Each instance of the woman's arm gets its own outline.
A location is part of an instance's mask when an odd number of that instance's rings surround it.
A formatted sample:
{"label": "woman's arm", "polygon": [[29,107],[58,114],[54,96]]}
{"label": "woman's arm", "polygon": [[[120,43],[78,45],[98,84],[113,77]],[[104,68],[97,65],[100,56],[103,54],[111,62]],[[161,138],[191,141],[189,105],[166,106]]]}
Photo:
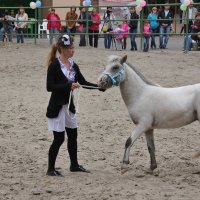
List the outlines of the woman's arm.
{"label": "woman's arm", "polygon": [[[78,74],[78,79],[77,80],[80,85],[84,85],[89,86],[98,87],[98,85],[96,84],[91,83],[87,81],[86,80],[78,68],[77,76]],[[83,87],[83,88],[92,89],[92,88]]]}
{"label": "woman's arm", "polygon": [[55,66],[52,64],[50,64],[50,65],[47,72],[47,81],[46,85],[48,93],[49,92],[66,92],[71,90],[71,83],[65,82],[67,83],[55,83],[56,74],[57,72],[55,70]]}

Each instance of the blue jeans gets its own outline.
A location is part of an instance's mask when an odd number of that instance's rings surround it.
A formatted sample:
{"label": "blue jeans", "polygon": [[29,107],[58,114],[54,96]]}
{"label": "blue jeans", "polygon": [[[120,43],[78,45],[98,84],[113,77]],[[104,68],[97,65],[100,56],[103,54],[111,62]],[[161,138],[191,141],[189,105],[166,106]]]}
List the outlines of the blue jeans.
{"label": "blue jeans", "polygon": [[112,40],[112,35],[108,33],[105,33],[104,36],[104,46],[106,49],[110,49]]}
{"label": "blue jeans", "polygon": [[3,26],[0,30],[0,41],[3,41],[4,30]]}
{"label": "blue jeans", "polygon": [[50,36],[50,45],[52,45],[53,41],[54,36],[57,42],[58,34],[58,30],[55,28],[50,28],[49,32]]}
{"label": "blue jeans", "polygon": [[[192,46],[192,39],[191,39],[191,35],[188,35],[188,41],[186,40],[186,36],[184,36],[184,50],[187,50],[190,51]],[[187,42],[187,45],[186,45],[186,42]],[[187,46],[187,47],[186,47]]]}
{"label": "blue jeans", "polygon": [[144,45],[143,43],[144,49],[142,49],[148,51],[149,47],[149,44],[150,36],[145,36],[143,37]]}
{"label": "blue jeans", "polygon": [[152,29],[151,32],[152,32],[151,37],[151,48],[154,48],[152,47],[156,48],[155,35],[156,34],[158,30],[156,29]]}
{"label": "blue jeans", "polygon": [[22,28],[18,28],[16,29],[17,37],[17,43],[21,43],[19,42],[24,43],[24,33]]}
{"label": "blue jeans", "polygon": [[165,49],[167,45],[169,39],[170,27],[171,26],[168,26],[164,27],[166,26],[161,26],[160,29],[160,47],[161,49]]}
{"label": "blue jeans", "polygon": [[129,30],[131,43],[131,49],[133,49],[137,50],[137,45],[135,40],[137,32],[137,28],[133,29],[131,29]]}

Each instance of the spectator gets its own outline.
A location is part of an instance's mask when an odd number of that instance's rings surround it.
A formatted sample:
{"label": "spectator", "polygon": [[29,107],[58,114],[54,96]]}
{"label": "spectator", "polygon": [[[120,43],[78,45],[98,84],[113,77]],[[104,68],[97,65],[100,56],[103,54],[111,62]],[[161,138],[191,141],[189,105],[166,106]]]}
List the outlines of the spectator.
{"label": "spectator", "polygon": [[11,17],[8,13],[8,11],[6,11],[4,17],[0,18],[0,19],[2,22],[3,27],[0,30],[1,34],[0,32],[1,41],[5,40],[4,39],[4,34],[6,33],[8,34],[8,38],[9,42],[12,42],[13,26],[13,22],[15,21],[15,18]]}
{"label": "spectator", "polygon": [[200,42],[200,12],[198,12],[195,17],[195,20],[192,26],[191,38],[195,41],[198,42]]}
{"label": "spectator", "polygon": [[121,27],[124,33],[123,36],[123,40],[122,45],[123,43],[122,47],[125,51],[126,50],[127,42],[129,27],[127,21],[128,20],[124,17],[123,19],[122,17],[122,23]]}
{"label": "spectator", "polygon": [[59,15],[55,13],[55,9],[53,7],[50,12],[46,17],[47,21],[48,19],[47,29],[49,30],[50,38],[50,45],[52,45],[53,41],[54,36],[55,38],[56,42],[59,34],[60,29],[61,31],[61,24]]}
{"label": "spectator", "polygon": [[[184,11],[183,10],[182,19],[182,28],[184,31],[185,34],[187,32],[186,29],[186,25],[188,21],[188,34],[189,32],[190,34],[192,30],[192,26],[194,22],[196,14],[197,14],[197,10],[191,3],[188,7],[188,10]],[[188,16],[188,20],[187,17],[187,12],[189,13]],[[193,3],[193,1],[190,2]],[[182,34],[182,31],[181,32]]]}
{"label": "spectator", "polygon": [[[194,40],[197,44],[197,46],[200,42],[200,12],[199,12],[197,13],[196,14],[195,19],[193,25],[191,25],[192,31],[191,29],[191,33],[190,33],[187,38],[185,35],[184,40],[184,46],[183,51],[189,50],[190,51],[192,47],[192,40]],[[188,41],[187,39],[188,37]]]}
{"label": "spectator", "polygon": [[151,33],[152,33],[151,36],[151,49],[155,48],[156,50],[156,44],[155,39],[156,33],[158,33],[159,24],[157,20],[158,18],[157,9],[158,8],[154,7],[152,8],[152,12],[149,14],[147,19],[150,21]]}
{"label": "spectator", "polygon": [[15,24],[15,28],[17,35],[17,43],[24,43],[24,34],[27,27],[28,20],[28,16],[23,7],[20,7],[18,12],[15,18],[16,18]]}
{"label": "spectator", "polygon": [[92,23],[90,14],[87,12],[85,7],[81,7],[80,9],[80,13],[78,21],[79,26],[83,27],[82,28],[82,30],[80,32],[80,39],[79,46],[86,46],[86,41],[85,36],[87,25],[90,26]]}
{"label": "spectator", "polygon": [[134,51],[134,50],[137,51],[137,45],[135,40],[137,32],[138,22],[139,16],[136,12],[136,11],[135,7],[131,7],[130,10],[130,20],[129,24],[130,30],[129,30],[131,42],[131,49],[129,50]]}
{"label": "spectator", "polygon": [[160,49],[164,49],[168,46],[167,45],[169,39],[169,35],[171,28],[171,27],[173,20],[173,13],[169,10],[170,8],[170,6],[166,5],[164,6],[164,10],[160,11],[159,15],[158,16],[159,21],[160,25],[160,46],[159,44]]}
{"label": "spectator", "polygon": [[[101,19],[99,13],[98,13],[96,8],[93,8],[92,12],[91,13],[91,17],[92,23],[90,27],[89,28],[89,43],[92,48],[93,44],[96,49],[98,46],[98,40],[99,26],[101,22]],[[94,38],[94,43],[93,41]]]}
{"label": "spectator", "polygon": [[104,23],[102,27],[102,30],[104,34],[104,46],[106,49],[110,49],[112,41],[112,34],[110,34],[110,31],[113,31],[114,28],[116,23],[115,22],[115,17],[112,12],[112,7],[107,7],[107,10],[105,12],[103,17]]}
{"label": "spectator", "polygon": [[144,22],[143,31],[143,35],[144,45],[143,52],[148,52],[149,46],[149,41],[151,33],[151,30],[150,25],[148,20],[145,20]]}
{"label": "spectator", "polygon": [[117,26],[113,31],[110,32],[114,34],[114,36],[116,43],[116,49],[121,51],[122,49],[122,42],[124,34],[124,30],[121,28],[121,24],[118,24],[118,28]]}
{"label": "spectator", "polygon": [[70,10],[71,11],[67,12],[65,20],[66,20],[67,33],[70,34],[74,35],[75,32],[76,34],[76,22],[78,18],[78,14],[76,12],[76,8],[70,8]]}

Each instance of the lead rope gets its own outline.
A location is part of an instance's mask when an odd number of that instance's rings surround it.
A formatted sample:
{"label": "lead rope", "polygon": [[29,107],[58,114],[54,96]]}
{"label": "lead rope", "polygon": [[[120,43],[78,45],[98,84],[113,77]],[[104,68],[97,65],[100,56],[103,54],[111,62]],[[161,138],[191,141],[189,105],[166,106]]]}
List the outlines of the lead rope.
{"label": "lead rope", "polygon": [[[80,92],[80,88],[78,88],[78,91],[76,105],[76,110],[77,110],[73,117],[71,116],[72,119],[75,119],[76,118],[76,114],[80,113],[79,112],[79,106]],[[70,117],[70,109],[69,111],[72,98],[72,94],[73,92],[71,89],[68,103],[67,112]],[[99,87],[94,86],[80,85],[80,87],[82,87],[94,89],[99,89]]]}

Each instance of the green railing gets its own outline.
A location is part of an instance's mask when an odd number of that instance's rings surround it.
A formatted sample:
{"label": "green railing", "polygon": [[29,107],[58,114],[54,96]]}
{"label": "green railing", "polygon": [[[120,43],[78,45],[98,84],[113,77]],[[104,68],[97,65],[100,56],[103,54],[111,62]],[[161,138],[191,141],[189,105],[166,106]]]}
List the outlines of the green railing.
{"label": "green railing", "polygon": [[[43,17],[41,17],[41,14],[44,9],[48,9],[52,8],[59,9],[69,9],[73,7],[78,9],[83,6],[58,6],[56,7],[44,7],[36,8],[34,11],[34,19],[28,21],[28,28],[34,30],[34,34],[32,31],[29,35],[29,33],[25,34],[28,36],[32,36],[34,39],[34,43],[36,44],[37,42],[37,38],[42,34],[38,33],[38,27],[40,23],[41,25]],[[142,34],[143,36],[142,32],[143,22],[146,18],[147,17],[144,12],[144,9],[142,9],[142,11],[140,13],[140,18],[138,19],[140,26],[139,31],[137,34],[137,36],[141,36],[140,44],[141,48],[142,46],[143,39]],[[151,8],[156,6],[157,7],[168,5],[175,8],[175,12],[176,10],[177,12],[177,7],[180,7],[181,4],[179,3],[173,3],[171,4],[150,4],[146,5],[147,10],[151,10]],[[188,30],[189,20],[188,18],[189,14],[189,9],[187,9],[186,26],[186,32],[184,35],[186,38],[186,47],[188,47]],[[87,17],[86,22],[86,33],[75,33],[75,35],[85,34],[87,37],[87,46],[88,44],[88,38],[89,34],[88,30],[89,24],[89,20]],[[181,34],[177,32],[177,20],[176,16],[178,15],[175,15],[175,18],[172,20],[176,23],[174,23],[175,32],[170,32],[169,35],[179,35]],[[0,7],[1,11],[3,9],[9,10],[18,9],[18,7]],[[129,8],[134,6],[127,5],[125,6],[111,6],[114,8],[120,7],[121,9],[122,7]],[[106,8],[108,6],[92,6],[95,7],[98,9]],[[195,3],[192,5],[200,7],[200,3]],[[59,20],[62,22],[66,22],[66,20],[64,19]],[[28,9],[32,9],[29,7],[25,7],[26,11]],[[119,19],[115,20],[118,21],[122,21]],[[104,21],[102,18],[101,21]],[[40,18],[38,17],[39,15],[40,17]],[[88,8],[90,7],[85,7]],[[176,12],[174,13],[177,14]],[[155,33],[158,34],[160,33]],[[102,36],[104,35],[103,33]]]}

